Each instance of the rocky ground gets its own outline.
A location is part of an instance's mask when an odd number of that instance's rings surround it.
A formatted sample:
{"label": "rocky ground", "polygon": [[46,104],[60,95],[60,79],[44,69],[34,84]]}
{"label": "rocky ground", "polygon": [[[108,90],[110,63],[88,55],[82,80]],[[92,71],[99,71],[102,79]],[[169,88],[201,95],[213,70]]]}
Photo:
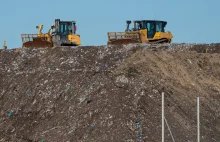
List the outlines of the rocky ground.
{"label": "rocky ground", "polygon": [[[141,135],[144,142],[156,142],[161,141],[161,93],[165,91],[165,119],[171,131],[175,142],[195,142],[197,137],[196,104],[196,97],[200,97],[201,142],[220,142],[220,44],[181,44],[174,44],[167,49],[162,48],[152,49],[131,45],[126,46],[110,47],[103,46],[97,47],[91,47],[36,49],[22,49],[1,51],[0,56],[0,130],[0,141],[3,142],[138,142]],[[172,142],[171,134],[166,124],[165,129],[165,142]]]}

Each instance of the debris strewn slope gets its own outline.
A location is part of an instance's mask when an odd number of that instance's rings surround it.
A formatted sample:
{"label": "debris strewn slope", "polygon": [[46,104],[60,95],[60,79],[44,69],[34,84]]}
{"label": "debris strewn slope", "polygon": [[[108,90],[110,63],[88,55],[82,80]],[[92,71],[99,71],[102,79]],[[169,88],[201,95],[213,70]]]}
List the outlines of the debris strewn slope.
{"label": "debris strewn slope", "polygon": [[[122,47],[108,47],[103,46],[97,47],[59,48],[49,49],[26,49],[1,51],[1,72],[0,76],[1,80],[0,109],[0,141],[7,141],[36,142],[40,141],[51,142],[59,141],[80,142],[119,142],[123,141],[132,142],[138,141],[139,129],[144,141],[150,141],[155,142],[161,140],[161,91],[165,92],[165,117],[170,127],[173,136],[176,142],[196,141],[196,97],[200,95],[201,107],[201,137],[202,141],[220,141],[220,53],[210,52],[214,50],[207,50],[205,45],[201,45],[202,50],[198,50],[198,45],[188,48],[175,46],[173,49],[158,50],[144,49],[130,45]],[[172,141],[171,136],[166,126],[165,135],[166,141]],[[209,53],[197,53],[205,51]],[[220,46],[216,45],[215,50]]]}

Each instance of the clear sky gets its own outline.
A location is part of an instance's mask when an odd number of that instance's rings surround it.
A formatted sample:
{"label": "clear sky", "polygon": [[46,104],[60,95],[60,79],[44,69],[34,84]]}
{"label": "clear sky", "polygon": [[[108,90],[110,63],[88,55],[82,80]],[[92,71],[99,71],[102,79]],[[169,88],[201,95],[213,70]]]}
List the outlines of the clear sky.
{"label": "clear sky", "polygon": [[77,33],[81,35],[82,45],[105,45],[107,42],[107,32],[125,31],[126,25],[125,20],[139,20],[143,19],[150,20],[150,19],[157,20],[166,20],[168,23],[165,29],[172,32],[174,37],[173,42],[198,43],[207,43],[220,42],[220,8],[219,10],[220,0],[1,0],[0,17],[1,17],[0,36],[0,45],[3,45],[3,41],[6,40],[9,48],[14,48],[21,47],[22,44],[21,39],[21,34],[37,33],[36,25],[44,24],[43,32],[48,32],[49,28],[56,18],[63,20],[75,20],[77,24]]}

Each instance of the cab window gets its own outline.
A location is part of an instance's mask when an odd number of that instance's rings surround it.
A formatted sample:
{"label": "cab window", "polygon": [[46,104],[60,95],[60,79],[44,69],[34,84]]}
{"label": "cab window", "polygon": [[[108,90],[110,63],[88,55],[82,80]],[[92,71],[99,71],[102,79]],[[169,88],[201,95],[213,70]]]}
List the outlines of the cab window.
{"label": "cab window", "polygon": [[148,33],[147,31],[148,38],[153,38],[155,33],[155,26],[154,22],[147,22],[147,27]]}
{"label": "cab window", "polygon": [[68,30],[69,34],[72,34],[73,30],[73,28],[72,24],[68,24]]}
{"label": "cab window", "polygon": [[163,30],[163,26],[161,22],[156,22],[156,31],[158,32],[162,32]]}
{"label": "cab window", "polygon": [[61,34],[65,34],[67,29],[67,28],[66,24],[61,24],[60,26],[61,30],[60,28]]}

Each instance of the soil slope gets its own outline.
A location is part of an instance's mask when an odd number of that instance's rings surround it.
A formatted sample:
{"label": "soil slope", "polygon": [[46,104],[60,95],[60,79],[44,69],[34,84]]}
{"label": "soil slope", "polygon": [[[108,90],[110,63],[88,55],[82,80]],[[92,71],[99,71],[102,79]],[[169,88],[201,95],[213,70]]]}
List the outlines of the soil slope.
{"label": "soil slope", "polygon": [[[200,96],[200,101],[201,141],[208,142],[220,142],[220,63],[219,44],[214,45],[193,45],[186,49],[189,45],[174,45],[172,49],[154,49],[142,48],[130,45],[121,47],[108,47],[104,46],[96,47],[91,47],[36,49],[26,49],[1,51],[0,58],[0,132],[0,141],[5,142],[73,142],[134,142],[139,141],[140,134],[144,142],[148,141],[155,142],[161,141],[161,92],[165,93],[165,119],[169,127],[176,142],[195,142],[197,137],[196,123],[196,98]],[[167,126],[165,126],[165,142],[172,141],[171,135]]]}

